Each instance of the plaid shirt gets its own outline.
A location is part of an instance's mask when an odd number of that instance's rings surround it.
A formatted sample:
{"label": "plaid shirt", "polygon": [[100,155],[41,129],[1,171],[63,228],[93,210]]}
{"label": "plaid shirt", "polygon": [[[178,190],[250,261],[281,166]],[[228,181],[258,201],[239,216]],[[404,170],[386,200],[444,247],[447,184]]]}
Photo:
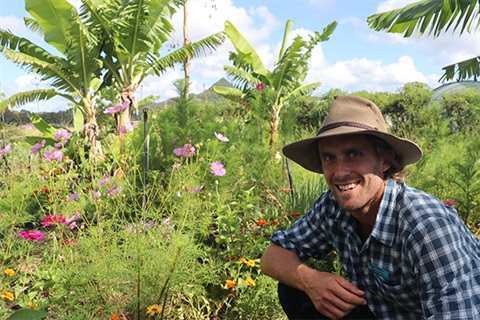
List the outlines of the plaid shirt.
{"label": "plaid shirt", "polygon": [[386,185],[385,191],[373,230],[366,241],[362,243],[356,232],[356,223],[351,214],[341,209],[330,191],[324,192],[306,214],[285,231],[277,231],[271,238],[272,242],[297,253],[302,261],[312,258],[321,259],[332,250],[336,250],[350,281],[366,292],[365,297],[372,312],[380,319],[480,319],[480,242],[467,228],[454,209],[446,206],[438,199],[426,193],[389,180]]}

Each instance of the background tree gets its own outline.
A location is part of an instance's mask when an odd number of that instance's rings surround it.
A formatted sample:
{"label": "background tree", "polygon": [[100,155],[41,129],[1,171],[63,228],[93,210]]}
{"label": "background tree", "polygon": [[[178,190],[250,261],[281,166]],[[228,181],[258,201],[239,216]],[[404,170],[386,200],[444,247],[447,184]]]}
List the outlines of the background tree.
{"label": "background tree", "polygon": [[39,75],[41,81],[49,82],[51,89],[39,89],[18,93],[7,98],[0,103],[0,112],[4,112],[7,107],[13,108],[38,100],[46,100],[58,96],[65,98],[74,105],[80,124],[77,128],[88,139],[92,156],[97,156],[102,153],[101,145],[97,139],[98,135],[98,128],[95,105],[97,97],[96,93],[101,82],[99,78],[101,69],[100,54],[100,43],[95,33],[85,24],[81,20],[75,8],[68,2],[64,0],[25,0],[26,9],[34,18],[25,18],[26,24],[31,30],[41,34],[46,42],[60,52],[61,56],[52,55],[49,50],[43,48],[22,37],[17,36],[6,30],[0,30],[0,50],[5,57],[22,68]]}
{"label": "background tree", "polygon": [[[450,30],[459,31],[460,35],[466,32],[470,32],[478,29],[480,21],[479,18],[478,0],[423,0],[408,5],[402,8],[397,9],[373,15],[367,18],[368,25],[377,31],[385,30],[386,32],[397,33],[403,33],[405,37],[409,37],[416,31],[418,35],[422,35],[426,32],[434,37],[438,37],[442,33]],[[480,55],[442,68],[445,72],[440,79],[440,81],[451,80],[455,78],[458,81],[471,78],[477,79],[480,74]]]}
{"label": "background tree", "polygon": [[213,50],[224,42],[224,34],[220,32],[193,43],[188,44],[164,56],[161,51],[163,45],[169,38],[174,30],[170,20],[178,8],[184,4],[184,0],[132,0],[128,1],[116,0],[84,0],[81,10],[83,18],[88,21],[89,27],[99,31],[102,36],[102,61],[106,70],[103,87],[109,87],[116,95],[117,103],[129,102],[128,108],[117,116],[117,129],[131,122],[132,111],[139,106],[134,93],[148,75],[159,75],[176,64],[182,64],[185,60]]}
{"label": "background tree", "polygon": [[275,147],[278,139],[278,129],[280,121],[280,111],[296,97],[309,94],[321,85],[318,81],[307,85],[302,84],[308,73],[309,67],[308,62],[315,47],[322,41],[327,41],[337,26],[337,22],[331,22],[321,33],[317,32],[310,36],[308,42],[298,35],[288,47],[291,26],[294,22],[287,20],[282,45],[273,71],[268,70],[252,46],[230,21],[225,21],[225,32],[237,51],[231,52],[230,56],[233,66],[224,66],[227,73],[234,81],[234,88],[230,87],[215,86],[214,89],[218,94],[251,108],[256,108],[255,112],[268,119],[270,131],[270,146]]}

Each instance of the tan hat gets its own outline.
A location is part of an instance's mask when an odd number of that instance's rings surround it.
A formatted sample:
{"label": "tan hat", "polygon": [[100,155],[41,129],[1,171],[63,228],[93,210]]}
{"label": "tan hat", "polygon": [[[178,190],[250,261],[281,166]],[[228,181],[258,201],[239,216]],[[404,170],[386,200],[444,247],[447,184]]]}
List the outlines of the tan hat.
{"label": "tan hat", "polygon": [[391,146],[400,162],[404,166],[415,163],[421,159],[422,153],[420,147],[411,141],[397,137],[387,132],[387,126],[380,110],[374,103],[364,98],[353,96],[337,96],[334,100],[330,108],[330,112],[324,120],[315,137],[297,141],[287,145],[283,149],[284,155],[307,169],[314,172],[322,173],[322,165],[318,155],[318,150],[317,141],[322,138],[333,136],[353,134],[369,134],[380,138],[386,142]]}

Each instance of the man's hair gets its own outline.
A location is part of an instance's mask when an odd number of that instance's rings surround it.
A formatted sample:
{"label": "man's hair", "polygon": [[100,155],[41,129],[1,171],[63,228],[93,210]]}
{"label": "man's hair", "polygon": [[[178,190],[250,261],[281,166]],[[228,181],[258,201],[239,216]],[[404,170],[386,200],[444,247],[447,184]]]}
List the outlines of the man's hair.
{"label": "man's hair", "polygon": [[384,172],[384,179],[392,179],[398,182],[404,182],[407,174],[404,170],[404,166],[402,164],[402,160],[400,156],[394,152],[393,148],[386,142],[382,139],[378,137],[370,135],[365,136],[370,140],[380,157],[386,158],[392,153],[394,154],[394,158],[390,164],[390,168]]}

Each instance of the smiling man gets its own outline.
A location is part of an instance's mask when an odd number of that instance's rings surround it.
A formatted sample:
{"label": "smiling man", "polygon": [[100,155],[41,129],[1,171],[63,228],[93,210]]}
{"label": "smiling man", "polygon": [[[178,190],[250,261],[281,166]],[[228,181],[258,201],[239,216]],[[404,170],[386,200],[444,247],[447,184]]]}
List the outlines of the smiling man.
{"label": "smiling man", "polygon": [[[388,133],[386,124],[378,107],[368,99],[352,96],[335,97],[329,113],[315,137],[298,141],[284,147],[283,154],[308,170],[323,174],[329,187],[316,201],[311,209],[288,229],[274,233],[261,261],[262,272],[279,281],[279,298],[285,313],[291,319],[480,319],[480,242],[463,223],[455,210],[429,194],[409,187],[405,184],[403,170],[405,166],[417,162],[422,156],[422,151],[415,143]],[[335,249],[348,276],[348,281],[343,277],[313,269],[303,263],[310,258],[321,259]]]}

